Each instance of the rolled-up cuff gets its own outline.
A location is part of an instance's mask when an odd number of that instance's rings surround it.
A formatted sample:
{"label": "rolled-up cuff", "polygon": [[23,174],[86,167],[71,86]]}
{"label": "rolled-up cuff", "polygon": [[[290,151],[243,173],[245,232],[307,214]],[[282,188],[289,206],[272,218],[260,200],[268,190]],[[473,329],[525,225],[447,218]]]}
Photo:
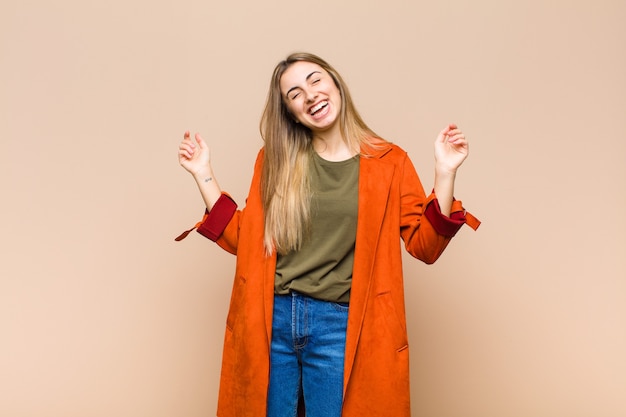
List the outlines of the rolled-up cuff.
{"label": "rolled-up cuff", "polygon": [[[463,225],[467,222],[465,210],[462,207],[460,202],[455,200],[449,217],[442,214],[437,198],[434,198],[428,205],[425,210],[424,214],[437,233],[446,237],[453,237]],[[471,225],[474,229],[478,227],[478,225],[475,226]]]}
{"label": "rolled-up cuff", "polygon": [[196,228],[197,232],[215,242],[221,235],[234,215],[238,207],[229,195],[222,193],[210,212],[205,209],[205,213],[203,219],[190,229],[185,231],[174,239],[180,241],[187,237]]}
{"label": "rolled-up cuff", "polygon": [[237,205],[228,194],[222,194],[212,208],[210,212],[206,211],[204,220],[197,229],[197,232],[209,239],[215,241],[220,237],[237,210]]}

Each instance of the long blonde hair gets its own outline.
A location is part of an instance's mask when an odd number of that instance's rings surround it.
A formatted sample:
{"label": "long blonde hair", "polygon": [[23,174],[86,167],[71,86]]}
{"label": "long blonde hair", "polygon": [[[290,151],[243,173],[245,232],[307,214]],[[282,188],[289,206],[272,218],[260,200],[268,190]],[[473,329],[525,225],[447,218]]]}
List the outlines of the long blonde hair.
{"label": "long blonde hair", "polygon": [[300,52],[289,55],[285,60],[278,63],[273,72],[264,111],[260,123],[260,130],[265,143],[263,167],[261,181],[261,195],[265,218],[264,245],[267,253],[271,254],[275,250],[281,255],[300,248],[310,229],[310,211],[311,191],[308,174],[310,156],[313,151],[312,144],[313,135],[310,129],[295,121],[287,109],[280,90],[280,80],[284,72],[295,62],[304,61],[314,63],[323,68],[333,79],[341,95],[341,109],[339,117],[340,130],[345,143],[356,153],[360,153],[364,150],[379,147],[373,141],[380,143],[380,139],[365,123],[357,112],[345,83],[337,71],[321,58],[313,54]]}

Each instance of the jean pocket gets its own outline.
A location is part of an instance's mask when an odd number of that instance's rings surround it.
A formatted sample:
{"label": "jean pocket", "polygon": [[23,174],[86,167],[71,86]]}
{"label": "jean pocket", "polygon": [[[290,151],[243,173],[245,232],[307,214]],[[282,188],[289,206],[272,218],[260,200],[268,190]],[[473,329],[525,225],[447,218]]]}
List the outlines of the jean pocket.
{"label": "jean pocket", "polygon": [[349,303],[339,302],[330,302],[331,306],[337,311],[344,312],[348,312],[349,310]]}

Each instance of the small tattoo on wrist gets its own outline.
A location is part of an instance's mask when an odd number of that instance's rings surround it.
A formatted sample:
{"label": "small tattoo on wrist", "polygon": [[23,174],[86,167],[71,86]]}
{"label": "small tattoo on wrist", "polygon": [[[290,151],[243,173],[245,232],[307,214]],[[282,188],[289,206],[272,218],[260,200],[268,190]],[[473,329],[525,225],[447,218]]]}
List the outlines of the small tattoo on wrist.
{"label": "small tattoo on wrist", "polygon": [[204,181],[205,183],[208,182],[212,181],[214,179],[211,177],[207,177],[209,178],[205,178]]}

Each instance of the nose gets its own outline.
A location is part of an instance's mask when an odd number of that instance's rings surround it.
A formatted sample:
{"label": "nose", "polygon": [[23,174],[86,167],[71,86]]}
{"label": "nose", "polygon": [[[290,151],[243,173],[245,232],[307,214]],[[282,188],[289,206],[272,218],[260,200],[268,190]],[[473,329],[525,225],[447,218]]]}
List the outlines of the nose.
{"label": "nose", "polygon": [[306,89],[305,92],[306,101],[310,103],[314,102],[317,97],[318,97],[318,93],[316,91],[309,88],[310,89]]}

